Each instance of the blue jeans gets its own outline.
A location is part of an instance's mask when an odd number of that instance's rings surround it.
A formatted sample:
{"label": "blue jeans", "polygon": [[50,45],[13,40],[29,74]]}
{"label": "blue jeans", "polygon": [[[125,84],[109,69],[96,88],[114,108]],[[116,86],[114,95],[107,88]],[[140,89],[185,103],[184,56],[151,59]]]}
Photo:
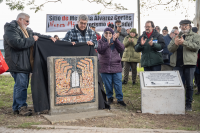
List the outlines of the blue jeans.
{"label": "blue jeans", "polygon": [[26,102],[27,98],[27,90],[29,83],[29,74],[27,73],[22,73],[10,72],[12,76],[13,77],[15,82],[13,94],[13,104],[12,108],[14,111],[18,110],[23,106],[28,106]]}
{"label": "blue jeans", "polygon": [[155,65],[157,66],[144,67],[144,71],[161,71],[161,65]]}
{"label": "blue jeans", "polygon": [[189,68],[183,67],[174,67],[173,70],[178,70],[182,79],[182,82],[185,83],[186,83],[186,104],[191,104],[193,99],[193,80],[194,76],[195,68],[191,68],[187,67]]}
{"label": "blue jeans", "polygon": [[118,101],[123,101],[122,85],[121,78],[122,80],[122,74],[120,73],[101,73],[101,75],[106,91],[107,98],[113,98],[113,85],[114,83],[115,94],[116,92],[116,97]]}

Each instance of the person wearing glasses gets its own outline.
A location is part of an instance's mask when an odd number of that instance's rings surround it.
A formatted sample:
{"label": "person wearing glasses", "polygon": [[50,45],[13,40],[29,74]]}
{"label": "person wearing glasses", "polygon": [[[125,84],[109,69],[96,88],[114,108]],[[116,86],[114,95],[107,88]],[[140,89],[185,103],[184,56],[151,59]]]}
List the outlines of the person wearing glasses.
{"label": "person wearing glasses", "polygon": [[147,21],[145,25],[145,30],[141,36],[139,38],[135,47],[135,51],[138,52],[142,52],[141,61],[141,66],[144,67],[144,71],[161,71],[161,65],[163,64],[162,53],[163,49],[165,45],[164,41],[163,36],[156,31],[155,28],[153,21]]}
{"label": "person wearing glasses", "polygon": [[197,57],[198,51],[200,48],[200,36],[192,31],[191,21],[189,20],[183,20],[179,22],[181,31],[175,38],[174,37],[168,46],[168,50],[172,53],[173,53],[170,58],[170,64],[173,68],[174,66],[173,70],[178,70],[182,79],[183,83],[186,81],[186,103],[185,107],[186,111],[192,111],[193,91],[193,81],[195,69],[197,61]]}
{"label": "person wearing glasses", "polygon": [[170,34],[168,34],[165,36],[163,38],[165,42],[165,46],[164,47],[162,55],[163,53],[163,59],[164,63],[165,64],[161,65],[161,71],[172,71],[173,69],[172,65],[171,67],[170,64],[170,57],[172,54],[173,53],[169,52],[168,48],[167,48],[169,44],[172,39],[173,38],[179,34],[179,31],[175,29],[173,29]]}
{"label": "person wearing glasses", "polygon": [[88,25],[87,27],[88,19],[87,15],[81,14],[80,16],[79,14],[78,20],[78,24],[75,25],[74,28],[68,31],[65,36],[62,40],[65,41],[70,42],[73,44],[71,45],[76,45],[76,43],[80,42],[84,42],[88,44],[88,45],[92,45],[96,49],[98,45],[97,44],[97,40],[96,33],[91,29],[90,28]]}
{"label": "person wearing glasses", "polygon": [[[122,28],[122,25],[121,20],[116,20],[115,23],[115,27],[114,32],[116,33],[117,37],[120,41],[123,45],[124,38],[128,35],[125,28]],[[123,55],[123,50],[120,54],[121,59]],[[122,67],[123,69],[123,62],[121,62]]]}
{"label": "person wearing glasses", "polygon": [[31,73],[33,64],[33,59],[32,55],[33,51],[33,46],[35,42],[40,37],[51,39],[55,43],[56,39],[52,37],[39,34],[34,32],[29,28],[26,26],[28,26],[30,22],[29,18],[31,17],[27,14],[25,13],[21,13],[17,15],[17,19],[5,24],[4,29],[4,42],[5,56],[5,60],[9,67],[9,71],[14,79],[15,82],[13,94],[13,103],[12,107],[14,115],[15,114],[19,114],[25,116],[29,116],[33,113],[31,111],[27,109],[27,105],[28,106],[26,102],[27,98],[27,90],[29,83],[29,74]]}
{"label": "person wearing glasses", "polygon": [[99,54],[99,57],[98,55],[100,66],[99,71],[101,74],[102,79],[106,90],[106,94],[108,99],[108,104],[114,103],[113,102],[113,84],[115,90],[116,96],[118,103],[119,104],[123,106],[127,106],[126,105],[123,100],[122,85],[121,78],[122,80],[122,68],[120,62],[121,64],[121,59],[119,55],[119,53],[123,51],[124,49],[124,45],[117,39],[117,35],[113,33],[115,32],[109,27],[107,27],[104,31],[104,33],[102,37],[98,42],[98,46],[97,50]]}

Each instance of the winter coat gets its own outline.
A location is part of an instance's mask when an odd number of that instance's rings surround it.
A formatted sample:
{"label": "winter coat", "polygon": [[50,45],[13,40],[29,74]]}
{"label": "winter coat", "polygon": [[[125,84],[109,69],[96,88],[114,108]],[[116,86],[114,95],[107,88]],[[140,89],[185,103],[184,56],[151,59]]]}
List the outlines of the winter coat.
{"label": "winter coat", "polygon": [[[147,37],[146,32],[143,32],[142,36],[140,36],[137,42],[137,45],[135,47],[135,51],[138,52],[142,52],[141,61],[141,66],[144,67],[149,67],[157,65],[159,65],[163,64],[162,53],[161,53],[165,45],[164,40],[162,35],[160,34],[154,29],[153,32],[149,38]],[[144,40],[147,39],[144,45],[142,47],[141,42],[141,38],[144,37]],[[153,42],[154,42],[152,46],[150,46],[148,42],[152,39],[153,37]]]}
{"label": "winter coat", "polygon": [[29,38],[25,38],[24,34],[20,28],[20,27],[15,19],[13,21],[4,25],[4,44],[5,56],[5,60],[9,67],[9,70],[7,71],[14,72],[25,73],[29,73],[32,71],[30,61],[30,47],[34,45],[35,41],[33,37],[34,35],[38,35],[36,36],[40,37],[50,38],[50,36],[43,36],[38,33],[35,33],[29,28],[26,29],[29,35]]}
{"label": "winter coat", "polygon": [[138,38],[136,37],[133,38],[134,40],[135,41],[131,42],[130,43],[129,38],[131,39],[133,39],[129,37],[131,36],[127,35],[129,36],[126,36],[123,42],[123,43],[125,47],[124,53],[123,54],[122,61],[129,62],[140,62],[140,53],[136,52],[134,48],[137,43]]}
{"label": "winter coat", "polygon": [[170,57],[172,54],[173,53],[169,52],[168,48],[167,48],[169,44],[172,39],[169,35],[170,34],[166,34],[168,35],[163,37],[165,44],[163,51],[163,54],[168,54],[168,56],[169,60],[165,61],[164,62],[165,65],[170,65]]}
{"label": "winter coat", "polygon": [[[196,65],[197,61],[197,55],[198,51],[200,48],[200,37],[199,35],[195,33],[190,30],[190,32],[186,35],[184,36],[186,36],[182,46],[183,46],[183,61],[184,65]],[[174,67],[176,66],[177,58],[177,50],[179,46],[178,47],[175,43],[175,37],[174,37],[168,46],[168,50],[173,53],[170,58],[170,65]]]}
{"label": "winter coat", "polygon": [[108,42],[107,43],[104,39],[100,39],[98,42],[98,46],[97,50],[99,54],[98,58],[99,58],[100,67],[99,70],[100,73],[118,73],[122,72],[121,59],[120,55],[118,54],[121,53],[124,49],[124,45],[117,39],[114,41],[115,47],[112,51],[111,49]]}

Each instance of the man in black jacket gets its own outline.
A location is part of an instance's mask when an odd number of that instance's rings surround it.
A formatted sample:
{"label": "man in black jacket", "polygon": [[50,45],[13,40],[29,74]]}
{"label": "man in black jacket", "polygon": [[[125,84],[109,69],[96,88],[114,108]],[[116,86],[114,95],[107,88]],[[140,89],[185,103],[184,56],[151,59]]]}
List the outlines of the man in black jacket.
{"label": "man in black jacket", "polygon": [[26,102],[27,96],[27,90],[29,82],[29,75],[32,70],[30,60],[30,48],[34,49],[33,48],[34,42],[38,40],[39,37],[43,37],[48,38],[55,42],[56,40],[55,38],[48,36],[43,36],[38,33],[34,33],[31,29],[26,27],[29,25],[29,20],[30,16],[29,15],[24,13],[20,13],[17,17],[17,20],[13,20],[12,22],[8,23],[5,24],[4,29],[4,42],[5,56],[5,60],[9,67],[9,70],[15,82],[13,96],[13,103],[12,108],[14,112],[14,114],[20,114],[25,116],[29,116],[32,114],[30,110],[27,110],[27,106],[28,106]]}
{"label": "man in black jacket", "polygon": [[138,52],[142,52],[141,65],[143,68],[144,66],[144,71],[161,71],[161,66],[163,63],[162,55],[161,52],[162,52],[165,45],[164,40],[162,35],[157,32],[154,28],[155,28],[153,21],[147,21],[145,25],[145,30],[142,35],[143,36],[140,36],[135,47],[135,51]]}

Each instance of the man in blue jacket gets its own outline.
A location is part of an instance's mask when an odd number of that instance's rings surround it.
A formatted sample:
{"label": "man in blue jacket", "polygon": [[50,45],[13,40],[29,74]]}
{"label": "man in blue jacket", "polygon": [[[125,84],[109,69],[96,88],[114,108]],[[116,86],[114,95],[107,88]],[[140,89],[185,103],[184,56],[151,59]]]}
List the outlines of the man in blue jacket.
{"label": "man in blue jacket", "polygon": [[179,34],[179,31],[175,29],[173,29],[170,34],[167,34],[167,35],[163,37],[165,44],[163,51],[163,57],[166,57],[164,58],[163,59],[164,63],[165,64],[161,65],[161,71],[172,71],[173,69],[172,65],[171,67],[170,64],[170,57],[172,54],[173,53],[169,52],[168,48],[167,48],[169,44],[173,37],[174,37]]}

